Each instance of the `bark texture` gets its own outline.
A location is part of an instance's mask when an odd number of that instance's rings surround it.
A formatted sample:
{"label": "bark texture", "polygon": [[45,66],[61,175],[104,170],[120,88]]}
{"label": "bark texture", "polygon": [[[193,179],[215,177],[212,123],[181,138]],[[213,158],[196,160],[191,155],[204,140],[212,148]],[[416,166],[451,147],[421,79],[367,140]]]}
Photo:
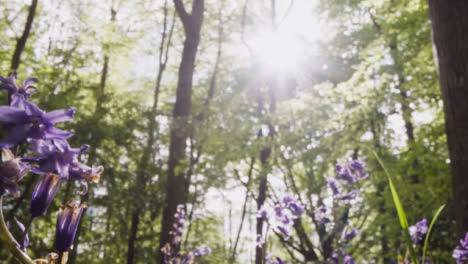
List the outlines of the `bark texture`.
{"label": "bark texture", "polygon": [[455,207],[457,234],[461,238],[468,230],[468,33],[468,1],[462,0],[448,0],[444,1],[436,0],[428,0],[430,17],[432,21],[432,31],[433,37],[434,53],[439,72],[439,79],[441,92],[444,105],[445,119],[445,123],[449,152],[451,169],[453,196],[455,203]]}
{"label": "bark texture", "polygon": [[162,220],[161,231],[159,239],[158,263],[163,263],[164,256],[160,250],[164,245],[170,242],[170,232],[172,228],[174,220],[174,216],[178,204],[185,204],[186,198],[185,190],[187,189],[184,168],[186,141],[190,134],[190,119],[192,88],[192,83],[196,56],[200,39],[200,34],[203,21],[204,5],[204,0],[194,0],[192,4],[192,10],[190,14],[186,12],[183,2],[179,0],[174,0],[175,7],[184,27],[185,37],[181,61],[178,74],[178,82],[176,94],[176,101],[173,110],[173,118],[171,126],[169,151],[168,170],[165,203]]}
{"label": "bark texture", "polygon": [[21,61],[21,54],[22,54],[29,36],[31,30],[35,15],[38,3],[38,0],[32,0],[31,4],[28,11],[28,14],[24,30],[21,36],[17,41],[17,42],[13,55],[11,63],[11,71],[13,72],[17,71]]}

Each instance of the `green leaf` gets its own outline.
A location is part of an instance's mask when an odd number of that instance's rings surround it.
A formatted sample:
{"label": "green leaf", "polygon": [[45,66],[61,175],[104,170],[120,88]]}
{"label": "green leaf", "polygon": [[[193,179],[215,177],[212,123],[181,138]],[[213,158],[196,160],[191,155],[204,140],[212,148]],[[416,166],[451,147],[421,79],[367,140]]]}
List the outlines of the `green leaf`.
{"label": "green leaf", "polygon": [[438,210],[436,212],[431,222],[427,233],[425,238],[423,250],[422,261],[421,263],[424,263],[425,259],[426,252],[428,245],[429,239],[433,226],[441,213],[445,206],[445,204],[441,206],[440,206]]}
{"label": "green leaf", "polygon": [[390,175],[388,171],[380,158],[374,150],[373,152],[377,160],[383,169],[388,179],[389,184],[394,204],[399,218],[400,224],[404,232],[405,236],[405,241],[409,249],[412,261],[415,264],[419,263],[418,262],[415,251],[414,250],[412,241],[408,229],[409,227],[405,211],[402,204],[400,200],[397,192]]}

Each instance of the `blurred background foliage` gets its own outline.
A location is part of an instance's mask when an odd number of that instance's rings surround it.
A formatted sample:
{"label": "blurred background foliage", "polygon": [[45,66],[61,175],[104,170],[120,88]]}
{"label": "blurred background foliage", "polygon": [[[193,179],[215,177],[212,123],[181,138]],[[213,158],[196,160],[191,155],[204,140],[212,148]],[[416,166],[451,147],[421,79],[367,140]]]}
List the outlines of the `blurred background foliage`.
{"label": "blurred background foliage", "polygon": [[[311,211],[326,195],[326,178],[333,175],[334,163],[349,159],[353,154],[366,161],[371,180],[361,187],[365,194],[362,207],[351,215],[350,222],[363,225],[359,239],[353,242],[353,255],[358,263],[389,263],[405,252],[404,243],[384,174],[371,152],[377,152],[391,171],[411,225],[424,217],[429,219],[440,205],[447,204],[431,240],[429,257],[437,263],[450,263],[455,239],[448,157],[441,100],[433,57],[426,1],[414,0],[373,1],[367,0],[316,0],[279,1],[276,8],[281,39],[292,41],[278,46],[275,38],[258,39],[269,31],[270,1],[258,0],[246,1],[206,0],[205,17],[194,78],[191,136],[187,148],[189,158],[185,164],[192,172],[187,206],[190,222],[182,245],[187,249],[208,244],[214,251],[198,263],[250,263],[254,255],[255,194],[262,171],[258,153],[265,144],[271,144],[269,198],[287,192],[298,194]],[[103,1],[40,0],[18,72],[20,79],[33,76],[40,79],[39,90],[32,100],[46,110],[76,106],[76,121],[62,126],[77,133],[71,140],[73,146],[88,144],[93,148],[81,158],[91,164],[102,164],[105,170],[100,182],[91,186],[88,197],[80,197],[75,193],[79,188],[73,181],[62,186],[47,215],[33,222],[28,252],[34,257],[43,257],[52,250],[56,210],[69,199],[88,200],[89,206],[78,232],[77,255],[68,263],[126,263],[132,213],[136,204],[144,208],[135,240],[136,246],[135,263],[146,263],[156,255],[164,197],[169,143],[169,131],[177,81],[177,70],[184,38],[183,29],[170,0],[168,5],[167,26],[174,24],[174,32],[169,46],[167,67],[163,74],[156,114],[152,108],[164,21],[164,1],[146,0],[107,0]],[[8,75],[13,51],[26,20],[30,0],[2,1],[0,5],[0,74]],[[26,221],[31,192],[38,177],[30,175],[21,182],[22,197],[17,200],[9,196],[4,203],[5,216]],[[275,84],[277,104],[275,113],[259,113],[258,98],[273,79]],[[272,142],[257,139],[257,133],[266,121],[273,123],[277,132]],[[144,184],[135,186],[143,154],[150,157]],[[274,241],[267,246],[289,261],[293,261],[281,241]],[[154,142],[148,149],[147,142],[150,119],[155,119]],[[246,212],[237,250],[232,258],[233,250],[244,207]],[[14,263],[8,253],[0,246],[0,263]],[[312,238],[317,230],[305,220],[305,230]],[[211,82],[215,80],[212,98],[208,101]],[[298,255],[294,263],[306,263]],[[261,54],[272,46],[274,52]],[[214,68],[219,51],[219,66]],[[292,23],[296,15],[299,22]]]}

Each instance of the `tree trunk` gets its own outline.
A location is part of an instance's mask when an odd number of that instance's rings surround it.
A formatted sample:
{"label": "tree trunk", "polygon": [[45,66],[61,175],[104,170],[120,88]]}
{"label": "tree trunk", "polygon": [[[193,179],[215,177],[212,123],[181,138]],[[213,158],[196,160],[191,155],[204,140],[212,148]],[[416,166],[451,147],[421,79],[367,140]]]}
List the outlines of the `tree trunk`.
{"label": "tree trunk", "polygon": [[185,157],[186,140],[190,134],[190,122],[189,122],[191,107],[192,83],[196,56],[199,43],[204,10],[204,0],[194,0],[192,6],[192,10],[191,14],[187,13],[181,0],[173,0],[178,14],[184,26],[185,34],[185,39],[178,76],[178,82],[176,94],[176,100],[173,111],[173,119],[171,124],[167,181],[165,203],[162,220],[161,229],[159,240],[158,263],[164,263],[164,255],[160,250],[163,246],[170,242],[170,232],[172,228],[177,205],[186,203],[186,183],[185,174],[183,168]]}
{"label": "tree trunk", "polygon": [[11,64],[11,70],[12,72],[16,72],[20,64],[21,58],[22,53],[24,49],[30,33],[34,19],[36,10],[37,8],[38,0],[32,0],[31,4],[29,8],[28,14],[24,30],[21,36],[17,41],[17,42],[12,59]]}
{"label": "tree trunk", "polygon": [[432,21],[432,33],[435,57],[439,72],[439,78],[441,93],[444,105],[445,123],[449,151],[452,179],[453,196],[455,203],[456,224],[458,237],[462,238],[468,230],[468,36],[466,32],[468,31],[468,1],[462,0],[448,0],[444,1],[436,0],[428,0],[430,17]]}

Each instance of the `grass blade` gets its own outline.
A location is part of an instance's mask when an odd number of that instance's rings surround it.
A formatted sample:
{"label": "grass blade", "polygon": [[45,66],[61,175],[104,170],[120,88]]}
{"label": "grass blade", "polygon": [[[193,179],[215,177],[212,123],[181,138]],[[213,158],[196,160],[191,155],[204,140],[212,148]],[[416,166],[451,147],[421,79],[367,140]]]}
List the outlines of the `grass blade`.
{"label": "grass blade", "polygon": [[427,233],[425,238],[423,250],[422,259],[421,263],[424,264],[426,252],[427,249],[430,236],[433,226],[441,213],[445,206],[445,204],[444,204],[437,210],[431,222]]}
{"label": "grass blade", "polygon": [[408,229],[409,227],[405,211],[399,198],[398,194],[394,185],[391,177],[388,171],[380,158],[377,153],[373,151],[374,154],[381,167],[382,167],[387,177],[389,184],[394,204],[399,218],[400,224],[405,234],[405,240],[408,248],[410,252],[411,259],[414,264],[419,264],[414,250],[412,241]]}

